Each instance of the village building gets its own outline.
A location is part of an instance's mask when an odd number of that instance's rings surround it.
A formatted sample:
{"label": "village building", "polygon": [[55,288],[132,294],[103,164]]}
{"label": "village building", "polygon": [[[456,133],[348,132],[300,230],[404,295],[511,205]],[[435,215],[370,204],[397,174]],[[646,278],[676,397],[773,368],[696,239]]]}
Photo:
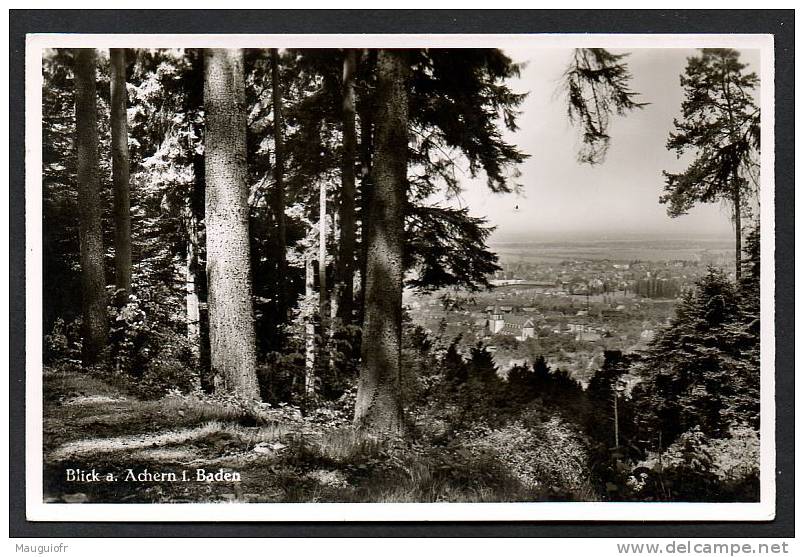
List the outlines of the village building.
{"label": "village building", "polygon": [[499,308],[494,307],[489,314],[486,322],[489,334],[499,334],[515,336],[516,340],[521,341],[535,337],[535,324],[532,318],[525,316],[520,316],[503,313],[503,307]]}
{"label": "village building", "polygon": [[578,323],[570,323],[569,322],[567,332],[574,335],[576,341],[596,341],[602,339],[602,334],[599,328],[588,324]]}

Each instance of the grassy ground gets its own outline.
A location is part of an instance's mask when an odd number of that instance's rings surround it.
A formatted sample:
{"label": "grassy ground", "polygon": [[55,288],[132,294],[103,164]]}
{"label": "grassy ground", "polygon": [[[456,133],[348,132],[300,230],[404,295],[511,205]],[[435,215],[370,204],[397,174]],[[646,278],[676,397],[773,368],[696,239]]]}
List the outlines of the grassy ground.
{"label": "grassy ground", "polygon": [[[235,406],[188,397],[141,401],[131,389],[79,372],[46,371],[44,377],[44,455],[45,497],[47,501],[82,502],[414,502],[457,501],[467,502],[544,500],[556,497],[548,490],[525,485],[493,458],[457,450],[449,446],[419,446],[408,441],[383,442],[356,434],[347,426],[335,428],[298,419],[270,421],[255,419],[254,415]],[[197,481],[198,468],[210,472],[238,473],[241,480]],[[69,470],[96,471],[100,481],[69,481]],[[176,480],[146,476],[131,481],[129,470],[135,475],[144,473],[175,474]]]}

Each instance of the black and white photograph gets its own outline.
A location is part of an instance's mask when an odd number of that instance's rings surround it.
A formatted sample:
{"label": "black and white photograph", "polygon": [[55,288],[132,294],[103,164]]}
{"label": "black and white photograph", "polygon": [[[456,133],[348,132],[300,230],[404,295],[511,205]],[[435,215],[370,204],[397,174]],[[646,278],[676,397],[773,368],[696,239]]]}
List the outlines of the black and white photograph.
{"label": "black and white photograph", "polygon": [[774,306],[773,43],[771,35],[583,36],[191,36],[35,35],[27,40],[28,208],[29,267],[42,281],[27,280],[42,322],[27,324],[28,520],[196,520],[438,520],[651,520],[666,519],[771,520],[774,515]]}

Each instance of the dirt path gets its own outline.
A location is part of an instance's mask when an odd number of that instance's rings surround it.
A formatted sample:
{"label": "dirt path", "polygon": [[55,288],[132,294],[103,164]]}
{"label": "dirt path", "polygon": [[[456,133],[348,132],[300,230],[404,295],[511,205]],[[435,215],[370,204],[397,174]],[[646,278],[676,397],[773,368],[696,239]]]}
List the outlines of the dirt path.
{"label": "dirt path", "polygon": [[148,433],[107,438],[96,438],[86,439],[65,443],[46,455],[46,461],[55,463],[67,460],[119,451],[133,451],[139,449],[151,449],[168,445],[184,443],[201,439],[222,430],[223,424],[213,422],[194,428],[188,428],[158,433]]}

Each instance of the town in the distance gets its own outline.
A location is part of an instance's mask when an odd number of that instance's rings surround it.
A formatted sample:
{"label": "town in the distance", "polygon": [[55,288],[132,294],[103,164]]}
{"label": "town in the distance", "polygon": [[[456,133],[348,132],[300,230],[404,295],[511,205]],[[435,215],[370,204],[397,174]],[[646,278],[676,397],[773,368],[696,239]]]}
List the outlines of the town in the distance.
{"label": "town in the distance", "polygon": [[646,348],[659,328],[669,323],[678,301],[711,266],[723,269],[729,276],[734,273],[733,248],[729,238],[704,238],[604,240],[500,243],[489,247],[498,254],[500,270],[488,279],[493,288],[476,292],[440,291],[424,295],[408,293],[405,300],[412,321],[434,335],[449,342],[457,340],[459,351],[466,354],[480,341],[492,355],[499,373],[504,376],[513,367],[532,363],[542,356],[551,368],[564,371],[584,386],[600,367],[606,350],[630,352]]}

